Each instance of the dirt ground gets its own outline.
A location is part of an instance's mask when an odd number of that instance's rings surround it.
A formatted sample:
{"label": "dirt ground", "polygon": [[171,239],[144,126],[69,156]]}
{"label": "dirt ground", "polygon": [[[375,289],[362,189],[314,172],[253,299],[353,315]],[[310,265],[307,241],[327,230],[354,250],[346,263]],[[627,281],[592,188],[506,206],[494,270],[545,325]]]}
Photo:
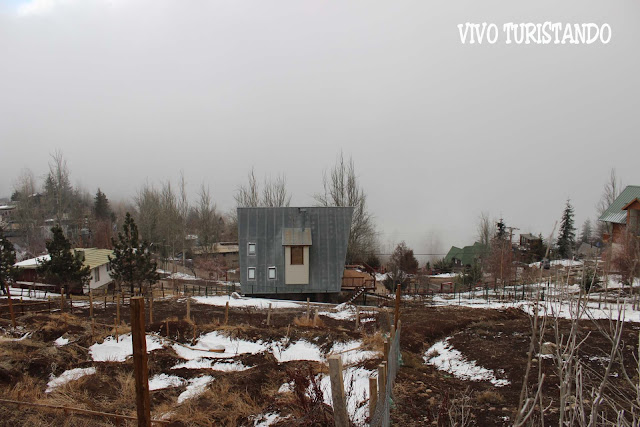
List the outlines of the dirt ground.
{"label": "dirt ground", "polygon": [[[511,425],[518,404],[531,336],[531,318],[518,309],[493,310],[450,306],[432,307],[403,301],[401,315],[403,324],[401,338],[402,364],[396,379],[392,416],[394,424],[403,426],[450,425],[452,415],[462,402],[469,409],[470,425],[487,426]],[[92,340],[88,309],[76,308],[73,313],[44,313],[19,315],[20,332],[11,333],[7,316],[0,319],[0,327],[5,338],[0,341],[0,395],[7,399],[54,404],[135,416],[135,406],[132,362],[92,362],[88,352],[89,345],[113,333],[113,327],[97,326]],[[204,369],[177,369],[170,372],[187,379],[206,374],[216,378],[205,393],[176,407],[176,397],[185,388],[170,388],[151,392],[152,417],[170,414],[171,425],[254,425],[255,415],[278,411],[282,418],[276,426],[312,426],[333,425],[331,409],[323,403],[314,381],[315,375],[328,369],[323,363],[302,361],[278,362],[272,353],[264,353],[237,356],[237,360],[252,368],[239,372],[223,372]],[[271,326],[266,326],[266,310],[239,308],[230,310],[228,324],[224,324],[224,307],[191,303],[192,322],[185,320],[186,298],[177,297],[153,302],[153,320],[146,330],[188,345],[201,334],[216,330],[232,336],[252,340],[272,341],[305,338],[330,349],[332,343],[362,339],[368,349],[381,351],[383,334],[389,330],[389,315],[383,311],[375,314],[356,331],[353,320],[338,320],[321,315],[318,327],[306,326],[298,320],[304,316],[304,309],[279,309],[273,313]],[[509,386],[497,387],[486,381],[463,381],[424,362],[425,353],[433,343],[449,337],[452,345],[469,359],[510,381]],[[112,420],[2,404],[0,408],[0,425],[115,425]],[[607,356],[607,342],[592,321],[584,321],[578,335],[586,340],[580,355],[594,370],[603,369],[598,357]],[[43,393],[51,375],[58,375],[68,369],[95,366],[98,373],[72,382],[49,394]],[[149,353],[149,376],[165,372],[181,360],[172,348],[164,348]],[[545,402],[552,405],[547,422],[554,422],[553,404],[558,401],[558,388],[551,360],[536,360],[550,379],[545,384]],[[623,338],[630,365],[637,354],[639,324],[628,323]],[[116,306],[109,302],[106,308],[95,308],[96,324],[113,325]],[[64,334],[72,339],[72,344],[55,347],[52,342]],[[294,393],[279,393],[278,388],[287,381],[294,384]],[[129,309],[127,304],[121,308],[121,318],[128,324]],[[374,369],[381,360],[375,359],[362,363],[368,369]],[[21,337],[28,332],[32,334],[23,340],[7,340],[11,337]],[[124,333],[129,330],[123,323],[118,332]],[[547,333],[552,341],[552,330],[548,328]]]}

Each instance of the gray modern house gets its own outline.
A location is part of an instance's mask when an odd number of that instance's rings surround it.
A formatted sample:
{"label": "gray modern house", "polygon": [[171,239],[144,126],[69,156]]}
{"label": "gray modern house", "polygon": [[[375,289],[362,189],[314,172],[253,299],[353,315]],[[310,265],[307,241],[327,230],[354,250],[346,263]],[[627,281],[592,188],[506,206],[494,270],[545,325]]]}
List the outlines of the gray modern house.
{"label": "gray modern house", "polygon": [[237,208],[240,273],[242,293],[246,295],[277,295],[281,297],[300,297],[304,294],[317,300],[325,299],[331,294],[340,293],[353,211],[353,207],[258,207],[258,208]]}

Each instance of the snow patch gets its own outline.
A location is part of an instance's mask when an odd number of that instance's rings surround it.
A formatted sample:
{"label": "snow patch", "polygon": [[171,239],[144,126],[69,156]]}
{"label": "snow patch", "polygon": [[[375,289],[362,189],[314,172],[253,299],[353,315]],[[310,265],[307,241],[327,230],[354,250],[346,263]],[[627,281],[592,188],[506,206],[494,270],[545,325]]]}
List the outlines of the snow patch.
{"label": "snow patch", "polygon": [[316,345],[304,340],[299,340],[294,343],[289,345],[286,349],[282,350],[278,344],[274,350],[274,355],[279,363],[283,362],[295,360],[325,361],[320,349]]}
{"label": "snow patch", "polygon": [[92,375],[96,373],[95,367],[91,367],[87,368],[78,368],[67,370],[57,377],[51,376],[51,380],[48,382],[47,387],[45,393],[51,393],[54,389],[63,385],[71,381],[77,380],[87,375]]}
{"label": "snow patch", "polygon": [[[94,361],[105,362],[111,361],[116,362],[124,362],[127,358],[133,354],[132,337],[130,333],[120,336],[117,343],[115,337],[108,337],[101,343],[93,344],[89,349],[89,353]],[[163,347],[162,341],[156,335],[146,335],[146,341],[147,353]]]}
{"label": "snow patch", "polygon": [[182,403],[186,400],[196,397],[201,394],[205,391],[208,384],[213,381],[213,377],[209,376],[204,376],[189,380],[189,384],[186,388],[186,390],[179,395],[177,401],[178,405]]}
{"label": "snow patch", "polygon": [[[180,357],[187,360],[200,359],[204,357],[211,358],[228,358],[247,353],[254,354],[268,350],[268,346],[261,341],[255,342],[238,339],[233,339],[225,336],[215,331],[200,337],[194,346],[188,347],[177,344],[173,344],[173,348]],[[225,352],[219,353],[209,351],[209,349],[224,348]]]}
{"label": "snow patch", "polygon": [[62,336],[61,336],[54,341],[54,345],[58,347],[60,347],[68,344],[69,343],[69,339],[65,338]]}
{"label": "snow patch", "polygon": [[477,365],[474,361],[470,361],[465,358],[460,351],[453,348],[449,341],[451,337],[449,337],[444,340],[438,342],[429,348],[425,354],[424,358],[424,362],[434,366],[438,369],[448,372],[460,379],[474,381],[490,381],[495,387],[500,387],[511,384],[509,380],[503,379],[497,379],[493,371]]}
{"label": "snow patch", "polygon": [[163,389],[173,387],[178,387],[186,383],[186,380],[180,377],[172,375],[168,375],[164,373],[156,375],[149,380],[149,390],[151,391]]}
{"label": "snow patch", "polygon": [[228,296],[198,296],[192,298],[196,303],[218,306],[225,306],[228,301],[230,307],[250,307],[258,309],[268,309],[270,303],[273,308],[300,308],[302,303],[274,299],[252,298],[247,298],[243,297],[239,298],[231,298]]}
{"label": "snow patch", "polygon": [[234,362],[225,362],[215,361],[208,359],[200,358],[202,359],[196,359],[190,360],[186,362],[178,363],[170,369],[210,369],[219,371],[230,372],[237,372],[246,370],[251,368],[238,361]]}

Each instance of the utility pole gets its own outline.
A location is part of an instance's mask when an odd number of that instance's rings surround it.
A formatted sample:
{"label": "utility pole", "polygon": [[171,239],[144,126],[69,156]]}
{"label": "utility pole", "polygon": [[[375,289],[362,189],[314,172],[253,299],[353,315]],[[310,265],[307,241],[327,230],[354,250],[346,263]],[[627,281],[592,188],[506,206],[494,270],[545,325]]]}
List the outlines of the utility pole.
{"label": "utility pole", "polygon": [[[509,237],[510,235],[509,244],[509,248],[512,252],[513,251],[512,246],[512,241],[513,231],[516,230],[520,230],[519,228],[515,227],[504,227],[507,228],[509,231]],[[517,265],[516,268],[514,270],[514,294],[515,292],[515,287],[517,283]]]}

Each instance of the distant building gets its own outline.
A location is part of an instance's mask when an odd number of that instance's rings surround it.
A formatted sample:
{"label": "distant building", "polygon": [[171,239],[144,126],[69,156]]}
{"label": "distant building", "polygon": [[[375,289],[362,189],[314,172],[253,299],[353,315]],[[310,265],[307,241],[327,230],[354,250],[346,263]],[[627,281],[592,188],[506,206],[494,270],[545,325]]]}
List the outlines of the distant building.
{"label": "distant building", "polygon": [[[84,266],[89,266],[91,273],[89,288],[94,289],[99,288],[112,282],[110,275],[111,268],[108,257],[113,255],[113,251],[107,249],[85,248],[75,248],[74,253],[81,258]],[[16,263],[15,266],[19,268],[19,273],[17,281],[20,284],[28,284],[36,282],[42,283],[42,279],[38,277],[37,269],[42,262],[49,259],[49,255],[44,255],[39,257],[29,259]]]}
{"label": "distant building", "polygon": [[324,298],[322,294],[340,293],[353,211],[353,207],[309,207],[305,208],[289,207],[237,208],[241,288],[244,295],[281,295],[300,296],[304,294],[320,299]]}
{"label": "distant building", "polygon": [[229,268],[234,269],[239,267],[239,247],[238,242],[218,242],[213,244],[210,248],[205,248],[202,246],[195,247],[192,251],[195,256],[208,254],[212,256],[212,258]]}
{"label": "distant building", "polygon": [[541,237],[533,235],[534,234],[525,233],[527,234],[520,234],[520,241],[519,245],[522,250],[527,250],[531,249],[532,245],[536,244],[540,244],[542,241]]}
{"label": "distant building", "polygon": [[627,186],[602,215],[598,220],[609,224],[611,233],[604,236],[603,240],[618,244],[624,240],[624,234],[628,231],[640,237],[640,186]]}
{"label": "distant building", "polygon": [[458,267],[471,266],[486,254],[488,250],[487,246],[476,241],[473,245],[460,248],[453,246],[451,248],[445,257],[445,261],[452,263],[454,267]]}

